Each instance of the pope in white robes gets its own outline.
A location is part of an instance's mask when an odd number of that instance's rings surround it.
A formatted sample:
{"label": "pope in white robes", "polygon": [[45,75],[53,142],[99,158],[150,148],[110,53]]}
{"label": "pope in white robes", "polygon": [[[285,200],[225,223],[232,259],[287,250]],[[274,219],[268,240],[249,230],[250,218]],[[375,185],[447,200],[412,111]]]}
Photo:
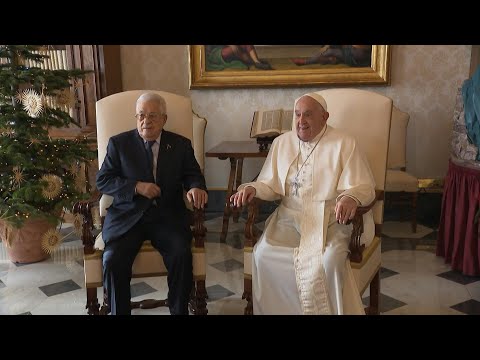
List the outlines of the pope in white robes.
{"label": "pope in white robes", "polygon": [[[354,138],[326,124],[329,115],[325,99],[314,92],[303,96],[295,101],[294,118],[295,129],[275,138],[257,181],[241,185],[231,199],[234,206],[243,206],[255,197],[268,201],[281,200],[280,204],[271,216],[265,221],[265,230],[253,250],[252,272],[253,314],[364,314],[364,309],[348,258],[352,225],[345,225],[353,217],[358,206],[367,205],[375,199],[375,183],[367,161],[359,149]],[[374,237],[373,215],[370,211],[364,214],[364,231],[361,241],[367,245]]]}

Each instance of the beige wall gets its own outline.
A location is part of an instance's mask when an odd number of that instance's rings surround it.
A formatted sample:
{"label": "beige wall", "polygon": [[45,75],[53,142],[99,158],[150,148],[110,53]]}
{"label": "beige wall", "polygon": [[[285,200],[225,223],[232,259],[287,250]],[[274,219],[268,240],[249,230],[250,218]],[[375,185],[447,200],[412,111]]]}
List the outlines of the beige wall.
{"label": "beige wall", "polygon": [[[399,109],[410,113],[407,141],[407,170],[420,177],[443,177],[447,170],[451,129],[455,96],[458,88],[469,75],[471,45],[394,45],[392,49],[392,68],[391,85],[386,87],[361,87],[390,96]],[[321,90],[322,88],[227,89],[223,90],[188,90],[188,46],[184,45],[173,46],[127,45],[121,47],[123,82],[124,90],[143,89],[158,89],[192,96],[194,111],[208,119],[205,144],[207,150],[223,140],[248,140],[252,114],[255,109],[261,107],[268,108],[291,107],[295,98],[309,91]],[[229,162],[207,157],[205,170],[208,188],[213,189],[226,188],[229,170]],[[261,168],[262,160],[246,159],[244,167],[244,182],[255,176]]]}

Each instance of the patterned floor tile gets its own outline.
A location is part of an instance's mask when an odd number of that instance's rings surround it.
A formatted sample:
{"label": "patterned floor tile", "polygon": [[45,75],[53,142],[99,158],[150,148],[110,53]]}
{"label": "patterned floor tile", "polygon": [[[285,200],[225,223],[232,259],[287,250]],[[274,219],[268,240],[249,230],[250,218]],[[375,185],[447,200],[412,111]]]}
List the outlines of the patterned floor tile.
{"label": "patterned floor tile", "polygon": [[209,302],[207,307],[208,311],[208,315],[244,315],[244,310],[247,304],[247,303],[243,298],[242,300],[240,295],[230,295],[230,296],[217,300],[218,301]]}
{"label": "patterned floor tile", "polygon": [[30,311],[49,298],[38,287],[18,286],[14,283],[11,283],[10,285],[0,289],[0,315],[14,315]]}
{"label": "patterned floor tile", "polygon": [[382,253],[382,266],[400,273],[420,273],[425,275],[428,274],[434,275],[451,270],[449,266],[445,264],[443,259],[430,252],[425,251],[407,250],[391,250]]}
{"label": "patterned floor tile", "polygon": [[435,231],[430,234],[422,238],[417,240],[416,246],[415,250],[422,250],[431,252],[435,253],[436,251],[436,247],[438,235],[438,231]]}
{"label": "patterned floor tile", "polygon": [[467,315],[463,313],[449,307],[426,305],[428,306],[417,304],[409,304],[397,308],[387,312],[382,313],[382,315]]}
{"label": "patterned floor tile", "polygon": [[213,264],[209,264],[212,266],[217,269],[221,271],[227,272],[238,269],[243,269],[243,263],[233,259],[230,259],[223,261]]}
{"label": "patterned floor tile", "polygon": [[[381,293],[380,296],[379,302],[380,312],[381,313],[387,312],[405,305],[407,304],[403,302],[388,296]],[[368,306],[370,300],[369,296],[362,299],[364,306]]]}
{"label": "patterned floor tile", "polygon": [[219,217],[223,217],[223,213],[217,212],[205,212],[204,217],[205,221],[208,221]]}
{"label": "patterned floor tile", "polygon": [[208,296],[207,301],[208,302],[210,302],[218,300],[235,294],[235,293],[218,284],[215,285],[211,286],[210,286],[206,288]]}
{"label": "patterned floor tile", "polygon": [[[244,237],[243,233],[233,232],[228,231],[225,241],[225,244],[230,246],[236,249],[243,249],[244,245]],[[221,243],[220,233],[218,233],[212,232],[214,233],[207,232],[207,236],[205,238],[205,242],[208,243]]]}
{"label": "patterned floor tile", "polygon": [[[442,278],[428,272],[423,268],[415,269],[415,265],[411,265],[411,269],[405,272],[399,271],[399,274],[382,280],[380,289],[382,293],[408,304],[415,304],[424,306],[441,307],[448,307],[472,299],[465,286]],[[394,268],[396,272],[399,269]]]}
{"label": "patterned floor tile", "polygon": [[[223,214],[218,215],[218,213],[212,213],[209,215],[205,213],[205,226],[208,232],[215,232],[220,233],[222,229],[223,225]],[[247,218],[247,213],[243,212],[239,217],[238,222],[234,223],[232,215],[229,219],[228,234],[233,233],[238,233],[243,235]],[[271,214],[259,214],[255,221],[255,223],[260,230],[263,230],[264,226],[264,222]]]}
{"label": "patterned floor tile", "polygon": [[466,286],[467,289],[472,299],[474,299],[478,301],[480,301],[480,281],[476,281],[478,282],[471,283],[467,285]]}
{"label": "patterned floor tile", "polygon": [[[437,236],[436,230],[419,239],[383,237],[382,247],[381,290],[380,307],[381,314],[454,315],[480,314],[480,277],[474,278],[463,276],[451,271],[450,266],[434,254]],[[69,235],[68,240],[45,261],[33,264],[13,264],[9,260],[0,241],[0,314],[86,314],[85,305],[85,289],[78,285],[83,283],[83,247],[79,239]],[[207,214],[207,219],[216,224],[216,232],[211,226],[206,237],[207,273],[208,314],[243,314],[246,301],[241,299],[243,288],[243,236],[245,216],[245,211],[238,222],[229,229],[225,245],[219,243],[220,237],[222,213]],[[136,301],[145,298],[165,299],[168,289],[165,278],[154,278],[134,279],[131,288]],[[147,310],[135,309],[132,313],[142,315],[169,314],[168,307]],[[363,302],[368,305],[369,293],[367,288]],[[100,300],[103,295],[103,289],[99,287],[97,294]],[[67,235],[71,228],[63,228]]]}
{"label": "patterned floor tile", "polygon": [[436,246],[432,245],[417,245],[415,250],[422,251],[426,251],[435,254],[436,252]]}
{"label": "patterned floor tile", "polygon": [[399,274],[399,273],[389,269],[382,267],[380,269],[380,279],[389,278],[387,277],[393,276]]}
{"label": "patterned floor tile", "polygon": [[476,300],[472,299],[469,300],[450,307],[452,308],[466,314],[471,315],[480,315],[480,302]]}
{"label": "patterned floor tile", "polygon": [[412,238],[419,239],[424,237],[434,231],[433,229],[427,227],[417,223],[416,233],[412,232],[411,224],[410,222],[390,221],[385,221],[382,226],[382,234],[384,234],[391,238]]}
{"label": "patterned floor tile", "polygon": [[[46,297],[42,302],[28,310],[34,315],[70,315],[74,314],[85,315],[87,314],[86,303],[86,292],[85,288],[80,288],[80,289],[63,293],[55,296]],[[100,303],[103,303],[103,292],[99,293],[97,290],[97,298]]]}
{"label": "patterned floor tile", "polygon": [[438,276],[457,283],[464,285],[479,281],[480,277],[475,277],[463,275],[461,272],[453,270],[436,275]]}
{"label": "patterned floor tile", "polygon": [[[216,217],[211,219],[204,222],[206,228],[209,233],[221,233],[223,225],[223,216],[221,217]],[[243,234],[245,226],[245,219],[241,217],[238,219],[238,223],[233,221],[233,215],[229,219],[228,229],[228,233],[239,233]]]}
{"label": "patterned floor tile", "polygon": [[397,250],[415,250],[416,246],[416,244],[415,239],[401,238],[390,238],[384,235],[382,235],[381,250],[382,254],[388,251]]}
{"label": "patterned floor tile", "polygon": [[403,238],[391,238],[387,236],[383,235],[382,238],[381,251],[384,252],[394,250],[420,250],[424,251],[435,252],[436,248],[436,238],[430,238],[427,236],[421,239]]}
{"label": "patterned floor tile", "polygon": [[438,230],[433,229],[435,230],[418,240],[434,240],[435,244],[438,237]]}
{"label": "patterned floor tile", "polygon": [[131,289],[131,297],[133,298],[147,294],[152,293],[158,291],[146,283],[144,282],[140,282],[138,283],[131,284],[130,291]]}
{"label": "patterned floor tile", "polygon": [[225,244],[230,246],[236,249],[243,249],[244,247],[244,237],[243,233],[241,234],[237,233],[233,233],[231,234],[227,234],[227,236],[225,240]]}
{"label": "patterned floor tile", "polygon": [[47,296],[52,296],[79,289],[81,288],[78,284],[71,280],[67,280],[65,281],[59,282],[39,287],[40,290]]}

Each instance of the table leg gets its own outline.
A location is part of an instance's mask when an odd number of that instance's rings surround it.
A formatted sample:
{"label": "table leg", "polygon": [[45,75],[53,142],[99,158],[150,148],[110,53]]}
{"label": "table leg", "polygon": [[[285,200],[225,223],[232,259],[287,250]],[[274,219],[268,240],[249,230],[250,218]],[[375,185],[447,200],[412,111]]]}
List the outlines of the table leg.
{"label": "table leg", "polygon": [[230,172],[227,193],[225,203],[223,219],[222,230],[220,238],[220,242],[223,243],[225,242],[228,230],[229,220],[231,210],[230,205],[230,197],[233,193],[234,184],[237,166],[237,158],[229,158],[231,167]]}
{"label": "table leg", "polygon": [[[236,178],[235,184],[232,190],[233,193],[237,191],[238,186],[240,186],[242,182],[242,180],[243,158],[239,158],[237,161]],[[238,224],[238,221],[241,211],[242,210],[235,207],[231,210],[233,210],[233,221]]]}

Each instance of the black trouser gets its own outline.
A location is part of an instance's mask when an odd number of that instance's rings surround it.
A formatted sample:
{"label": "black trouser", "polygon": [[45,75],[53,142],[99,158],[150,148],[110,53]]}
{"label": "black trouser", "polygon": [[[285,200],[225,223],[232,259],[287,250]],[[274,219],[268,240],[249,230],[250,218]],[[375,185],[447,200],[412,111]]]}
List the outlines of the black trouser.
{"label": "black trouser", "polygon": [[188,304],[193,278],[191,244],[192,234],[188,225],[158,216],[158,211],[157,207],[151,207],[144,215],[140,221],[121,237],[116,239],[110,239],[106,244],[103,256],[103,284],[107,291],[108,300],[112,315],[131,314],[130,301],[131,301],[130,284],[132,273],[132,265],[144,240],[151,240],[152,245],[161,253],[168,272],[167,279],[169,291],[168,296],[168,302],[171,314],[183,314],[188,315]]}

